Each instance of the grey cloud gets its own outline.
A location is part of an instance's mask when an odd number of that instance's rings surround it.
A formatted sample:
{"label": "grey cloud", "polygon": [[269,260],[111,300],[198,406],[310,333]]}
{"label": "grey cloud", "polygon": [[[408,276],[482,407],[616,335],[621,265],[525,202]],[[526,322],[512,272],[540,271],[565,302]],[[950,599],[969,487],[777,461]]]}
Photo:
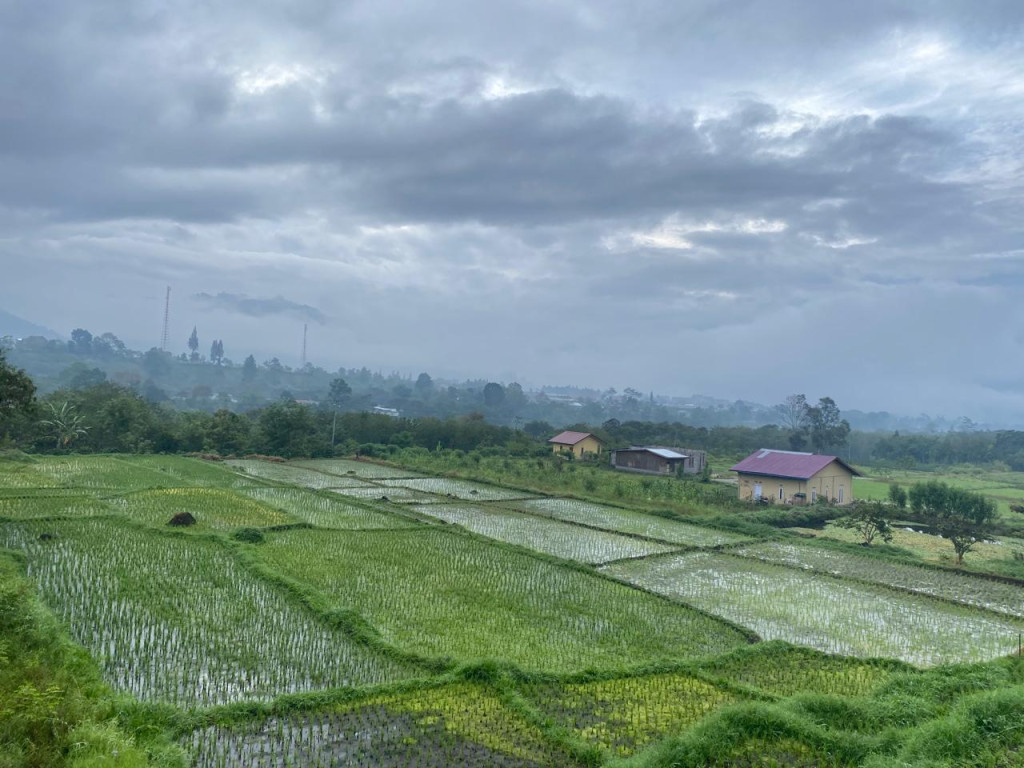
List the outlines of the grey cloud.
{"label": "grey cloud", "polygon": [[255,298],[240,294],[220,293],[213,295],[203,292],[190,297],[205,309],[217,309],[257,318],[278,315],[285,315],[323,325],[327,323],[329,319],[325,314],[315,307],[291,301],[280,296],[269,298]]}

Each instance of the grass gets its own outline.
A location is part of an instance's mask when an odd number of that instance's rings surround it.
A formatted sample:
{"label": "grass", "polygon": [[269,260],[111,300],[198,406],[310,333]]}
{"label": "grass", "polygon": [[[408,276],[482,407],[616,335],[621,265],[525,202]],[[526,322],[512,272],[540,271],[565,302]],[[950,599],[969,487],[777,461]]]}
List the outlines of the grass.
{"label": "grass", "polygon": [[875,586],[858,584],[761,562],[726,555],[698,552],[609,565],[604,569],[611,574],[660,593],[675,597],[755,631],[764,639],[779,639],[829,652],[864,657],[884,656],[922,665],[987,660],[1016,650],[1018,633],[1024,629],[1024,623],[989,613],[949,604],[921,596],[908,595]]}
{"label": "grass", "polygon": [[105,520],[6,523],[0,529],[0,544],[25,552],[29,576],[78,642],[91,651],[108,684],[140,699],[187,706],[216,704],[325,687],[380,683],[415,674],[417,670],[363,647],[338,630],[327,629],[314,615],[243,569],[222,545],[190,536],[160,534]]}
{"label": "grass", "polygon": [[745,637],[737,630],[688,609],[586,573],[446,531],[344,532],[305,530],[274,533],[257,553],[267,565],[328,595],[337,607],[355,609],[371,623],[387,642],[412,653],[460,660],[501,659],[535,670],[565,672],[591,666],[621,666],[655,659],[714,653],[745,643]]}
{"label": "grass", "polygon": [[[1024,540],[1002,536],[997,540],[977,543],[965,559],[963,567],[984,572],[1017,572],[1024,576],[1024,571],[1015,557],[1018,553],[1024,558]],[[897,523],[894,527],[891,546],[907,551],[908,555],[926,562],[956,567],[956,558],[953,548],[949,541],[939,536],[922,532],[911,526]],[[863,541],[856,531],[839,527],[830,523],[823,530],[794,528],[788,530],[810,537],[829,539],[857,544]]]}
{"label": "grass", "polygon": [[462,527],[485,536],[570,560],[592,564],[671,551],[674,547],[617,534],[585,528],[558,521],[492,507],[443,504],[428,504],[413,507],[418,512]]}

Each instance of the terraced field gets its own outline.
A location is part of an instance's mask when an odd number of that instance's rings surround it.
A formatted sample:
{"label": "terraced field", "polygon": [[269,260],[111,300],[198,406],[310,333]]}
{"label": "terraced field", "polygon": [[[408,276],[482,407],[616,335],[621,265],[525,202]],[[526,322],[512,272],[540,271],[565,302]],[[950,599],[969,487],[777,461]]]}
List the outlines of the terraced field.
{"label": "terraced field", "polygon": [[462,527],[488,537],[567,559],[593,564],[672,551],[672,546],[591,529],[493,507],[489,508],[464,505],[428,504],[413,507],[418,512]]}
{"label": "terraced field", "polygon": [[697,552],[615,564],[605,567],[603,571],[650,590],[679,599],[751,629],[765,639],[779,639],[833,653],[865,657],[888,657],[924,665],[985,660],[1015,651],[1024,622],[931,599],[732,556]]}
{"label": "terraced field", "polygon": [[[978,667],[918,667],[990,660],[1015,651],[1024,626],[1024,586],[797,539],[760,540],[680,519],[572,499],[534,497],[497,485],[421,475],[363,460],[207,462],[172,456],[65,456],[0,461],[0,555],[7,569],[20,567],[75,642],[85,648],[113,691],[180,710],[152,727],[170,728],[197,768],[352,766],[602,766],[678,748],[680,765],[761,766],[855,766],[896,756],[907,766],[934,754],[935,739],[912,730],[954,716],[997,724],[983,765],[1012,766],[1024,743],[975,692],[1018,684],[1024,675],[1009,659]],[[978,559],[1019,546],[1008,541],[979,544]],[[903,530],[898,535],[920,547],[949,545]],[[183,530],[166,525],[182,511],[196,520]],[[830,527],[816,535],[843,537],[842,529]]]}

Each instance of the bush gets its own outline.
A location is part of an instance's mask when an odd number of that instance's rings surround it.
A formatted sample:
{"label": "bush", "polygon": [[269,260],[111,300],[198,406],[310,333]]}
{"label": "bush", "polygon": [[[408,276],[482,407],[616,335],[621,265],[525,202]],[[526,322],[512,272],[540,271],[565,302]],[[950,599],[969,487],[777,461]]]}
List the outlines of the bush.
{"label": "bush", "polygon": [[237,529],[232,535],[232,538],[238,541],[253,544],[262,544],[265,540],[264,533],[259,529],[248,527]]}

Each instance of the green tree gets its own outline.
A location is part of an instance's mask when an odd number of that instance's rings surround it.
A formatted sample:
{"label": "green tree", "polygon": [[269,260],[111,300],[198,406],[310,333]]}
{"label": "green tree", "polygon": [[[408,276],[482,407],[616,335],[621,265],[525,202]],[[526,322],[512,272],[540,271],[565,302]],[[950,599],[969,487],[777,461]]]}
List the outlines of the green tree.
{"label": "green tree", "polygon": [[326,400],[328,404],[335,408],[342,408],[347,404],[352,393],[352,389],[344,379],[339,377],[334,379],[330,385]]}
{"label": "green tree", "polygon": [[83,424],[83,418],[68,401],[64,401],[58,406],[52,402],[46,403],[48,417],[40,422],[46,428],[48,436],[54,439],[54,448],[59,449],[68,449],[74,440],[87,434],[88,430]]}
{"label": "green tree", "polygon": [[496,407],[501,405],[505,399],[505,389],[500,383],[494,382],[490,382],[484,386],[483,393],[484,403],[489,407]]}
{"label": "green tree", "polygon": [[91,354],[92,350],[93,335],[88,331],[80,328],[75,328],[71,333],[71,339],[68,343],[69,351],[76,354],[85,355]]}
{"label": "green tree", "polygon": [[197,362],[199,359],[199,355],[198,351],[200,344],[197,332],[197,328],[194,326],[188,341],[188,347],[190,351],[189,359],[193,362]]}
{"label": "green tree", "polygon": [[247,450],[250,440],[250,421],[226,409],[219,409],[213,415],[207,427],[204,448],[222,454],[243,453]]}
{"label": "green tree", "polygon": [[423,399],[427,398],[432,393],[434,384],[432,378],[425,372],[418,375],[414,387],[415,391],[418,396]]}
{"label": "green tree", "polygon": [[833,399],[829,397],[819,399],[818,404],[807,408],[807,418],[812,446],[816,452],[823,452],[840,448],[846,443],[851,429],[849,424],[846,420],[841,418],[840,410]]}
{"label": "green tree", "polygon": [[889,500],[894,506],[900,509],[905,509],[908,502],[908,495],[906,490],[897,483],[891,483],[888,491]]}
{"label": "green tree", "polygon": [[289,457],[314,455],[318,444],[316,437],[316,426],[310,409],[293,401],[276,403],[266,408],[260,413],[258,421],[263,451],[273,455]]}
{"label": "green tree", "polygon": [[937,534],[950,541],[956,554],[958,564],[962,564],[964,556],[973,549],[977,542],[990,537],[992,533],[992,526],[997,516],[997,509],[994,502],[980,494],[974,493],[937,481],[930,481],[912,486],[908,495],[912,510],[924,518]]}
{"label": "green tree", "polygon": [[243,382],[252,383],[255,379],[258,372],[258,367],[252,354],[246,357],[242,367],[242,378]]}
{"label": "green tree", "polygon": [[147,375],[154,379],[158,379],[167,376],[172,370],[171,354],[153,346],[143,355],[142,366]]}
{"label": "green tree", "polygon": [[26,372],[13,366],[7,362],[4,349],[0,348],[0,437],[6,435],[12,424],[15,416],[26,416],[30,414],[35,402],[35,385]]}
{"label": "green tree", "polygon": [[870,546],[877,536],[887,543],[891,541],[893,536],[891,524],[886,507],[883,503],[876,501],[861,501],[855,503],[848,514],[835,523],[840,527],[857,531],[861,535],[864,546]]}

